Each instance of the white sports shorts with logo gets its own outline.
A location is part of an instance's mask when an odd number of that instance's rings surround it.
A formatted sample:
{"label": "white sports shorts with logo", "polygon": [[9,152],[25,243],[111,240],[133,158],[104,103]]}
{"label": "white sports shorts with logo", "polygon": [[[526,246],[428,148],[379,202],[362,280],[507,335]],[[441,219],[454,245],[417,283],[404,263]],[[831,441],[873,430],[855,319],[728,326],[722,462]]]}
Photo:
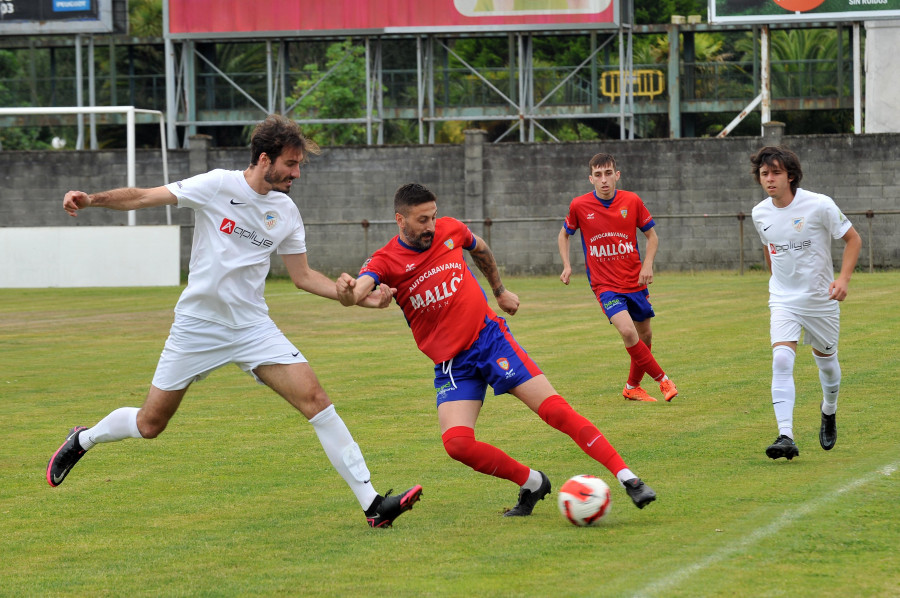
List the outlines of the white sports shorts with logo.
{"label": "white sports shorts with logo", "polygon": [[826,355],[833,354],[837,349],[840,327],[840,316],[839,312],[821,315],[806,315],[794,313],[783,309],[773,309],[771,313],[770,326],[771,343],[791,341],[799,342],[803,331],[803,343],[811,345],[814,349]]}
{"label": "white sports shorts with logo", "polygon": [[235,329],[214,322],[177,314],[159,360],[152,384],[162,390],[179,390],[208,376],[212,371],[230,363],[234,363],[253,377],[260,384],[264,384],[252,371],[260,365],[303,363],[307,361],[297,348],[289,341],[271,319],[257,325]]}

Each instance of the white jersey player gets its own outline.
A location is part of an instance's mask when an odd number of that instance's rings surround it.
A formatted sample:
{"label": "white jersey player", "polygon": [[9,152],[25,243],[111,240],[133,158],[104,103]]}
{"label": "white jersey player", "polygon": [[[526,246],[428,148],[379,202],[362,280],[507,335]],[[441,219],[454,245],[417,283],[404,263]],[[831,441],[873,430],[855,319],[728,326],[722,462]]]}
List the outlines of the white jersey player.
{"label": "white jersey player", "polygon": [[[89,195],[80,191],[69,191],[62,206],[74,217],[80,209],[97,206],[121,211],[173,204],[194,210],[195,224],[188,283],[175,308],[175,318],[143,406],[118,408],[91,428],[75,426],[48,463],[46,478],[50,486],[59,486],[82,455],[97,444],[132,438],[154,438],[162,432],[178,408],[190,385],[223,365],[234,363],[287,400],[309,420],[333,466],[351,487],[371,527],[390,527],[395,518],[412,507],[423,491],[418,485],[399,495],[379,495],[373,487],[363,455],[301,352],[289,341],[270,318],[263,293],[272,253],[279,253],[295,286],[311,293],[337,300],[336,283],[308,266],[305,232],[299,211],[287,193],[309,155],[320,151],[315,143],[305,138],[294,121],[273,114],[257,126],[251,139],[251,164],[245,171],[216,170],[167,185],[148,189],[125,188]],[[391,289],[383,284],[359,303],[368,307],[385,307],[391,303]]]}
{"label": "white jersey player", "polygon": [[[850,279],[857,262],[862,240],[849,221],[830,197],[799,188],[802,172],[799,160],[792,151],[779,147],[763,147],[751,159],[752,173],[769,196],[752,209],[752,220],[764,246],[767,264],[771,273],[769,284],[770,334],[773,351],[771,392],[779,433],[774,443],[767,447],[766,454],[773,459],[784,457],[789,460],[800,454],[793,434],[793,412],[795,401],[793,370],[797,347],[803,333],[803,340],[811,345],[823,392],[819,440],[823,450],[830,450],[836,443],[836,414],[841,372],[837,357],[840,309],[838,303],[846,298]],[[843,239],[845,244],[839,276],[835,279],[831,251],[832,239]]]}

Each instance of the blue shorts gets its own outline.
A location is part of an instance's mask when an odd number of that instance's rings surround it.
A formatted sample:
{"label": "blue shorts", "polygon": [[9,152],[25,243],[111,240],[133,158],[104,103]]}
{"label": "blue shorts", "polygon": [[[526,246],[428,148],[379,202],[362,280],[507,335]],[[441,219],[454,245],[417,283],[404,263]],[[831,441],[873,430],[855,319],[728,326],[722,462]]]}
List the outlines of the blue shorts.
{"label": "blue shorts", "polygon": [[633,321],[640,322],[655,316],[652,306],[649,301],[649,292],[646,288],[640,291],[631,293],[618,293],[609,291],[603,292],[597,297],[603,311],[605,315],[609,318],[618,313],[627,309]]}
{"label": "blue shorts", "polygon": [[434,386],[437,391],[437,405],[448,401],[467,400],[484,400],[488,384],[492,387],[495,395],[503,394],[537,376],[543,373],[513,337],[507,326],[504,318],[497,316],[485,317],[485,325],[476,340],[470,348],[461,352],[451,359],[435,366],[435,375]]}

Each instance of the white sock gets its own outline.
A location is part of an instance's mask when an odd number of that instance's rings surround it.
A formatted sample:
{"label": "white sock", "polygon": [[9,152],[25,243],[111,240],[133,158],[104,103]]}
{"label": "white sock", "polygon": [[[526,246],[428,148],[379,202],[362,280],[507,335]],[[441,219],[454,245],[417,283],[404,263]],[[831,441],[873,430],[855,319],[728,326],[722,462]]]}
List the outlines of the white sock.
{"label": "white sock", "polygon": [[522,486],[523,489],[531,491],[536,491],[539,489],[543,479],[539,471],[532,469],[530,471],[528,480]]}
{"label": "white sock", "polygon": [[114,442],[128,438],[142,438],[137,426],[136,418],[140,408],[124,407],[113,411],[90,429],[84,430],[79,434],[78,442],[84,450],[88,450],[98,443]]}
{"label": "white sock", "polygon": [[325,452],[333,466],[347,483],[355,495],[364,511],[370,506],[378,495],[370,481],[370,474],[358,445],[353,439],[343,420],[336,412],[333,404],[322,411],[309,420],[313,427]]}
{"label": "white sock", "polygon": [[793,370],[795,358],[795,351],[786,345],[778,345],[773,348],[772,377],[771,391],[773,404],[780,435],[784,435],[793,439],[792,424],[792,417],[795,401],[795,388],[793,376]]}
{"label": "white sock", "polygon": [[824,357],[813,354],[819,370],[819,377],[823,392],[822,412],[828,415],[832,415],[836,412],[841,380],[841,369],[835,352],[834,354]]}
{"label": "white sock", "polygon": [[637,477],[630,469],[626,468],[619,471],[616,476],[621,485],[622,484]]}

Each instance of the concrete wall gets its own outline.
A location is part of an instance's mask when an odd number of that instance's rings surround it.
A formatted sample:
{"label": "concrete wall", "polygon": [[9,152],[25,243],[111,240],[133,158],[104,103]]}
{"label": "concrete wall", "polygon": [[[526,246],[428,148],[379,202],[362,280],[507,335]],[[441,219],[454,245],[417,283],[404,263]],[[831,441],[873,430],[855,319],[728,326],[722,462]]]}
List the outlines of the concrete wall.
{"label": "concrete wall", "polygon": [[[593,154],[602,150],[616,155],[622,175],[619,187],[639,193],[656,219],[661,243],[656,270],[739,269],[743,250],[745,267],[763,267],[762,247],[748,217],[752,208],[764,195],[749,173],[749,156],[762,145],[780,141],[799,153],[805,172],[802,187],[833,196],[854,223],[865,241],[860,263],[867,268],[870,246],[875,267],[900,267],[900,214],[883,214],[888,211],[900,212],[900,134],[783,136],[775,126],[767,137],[522,144],[518,143],[486,144],[482,133],[468,131],[466,145],[355,147],[327,148],[306,167],[291,191],[307,225],[310,264],[330,275],[342,271],[355,272],[366,257],[396,233],[392,208],[393,191],[404,182],[417,181],[431,187],[439,197],[439,213],[471,221],[472,230],[488,239],[503,270],[508,273],[557,273],[560,267],[555,240],[571,198],[591,190],[586,165]],[[71,219],[61,208],[62,197],[69,188],[92,192],[125,185],[125,150],[106,150],[90,152],[0,152],[0,226],[121,226],[127,224],[127,213],[90,209]],[[211,148],[203,137],[192,139],[192,149],[169,152],[170,180],[176,180],[213,168],[244,169],[249,159],[247,148]],[[138,151],[137,186],[155,186],[163,183],[159,151]],[[172,208],[173,223],[182,225],[182,265],[189,260],[192,211]],[[165,224],[164,208],[137,212],[137,224]],[[579,238],[573,240],[573,269],[583,265]],[[282,273],[280,260],[274,258],[273,272]],[[834,244],[838,266],[842,243]],[[862,215],[867,209],[876,211],[872,220]],[[741,235],[740,211],[747,215]],[[491,218],[493,225],[485,228],[484,219]]]}

